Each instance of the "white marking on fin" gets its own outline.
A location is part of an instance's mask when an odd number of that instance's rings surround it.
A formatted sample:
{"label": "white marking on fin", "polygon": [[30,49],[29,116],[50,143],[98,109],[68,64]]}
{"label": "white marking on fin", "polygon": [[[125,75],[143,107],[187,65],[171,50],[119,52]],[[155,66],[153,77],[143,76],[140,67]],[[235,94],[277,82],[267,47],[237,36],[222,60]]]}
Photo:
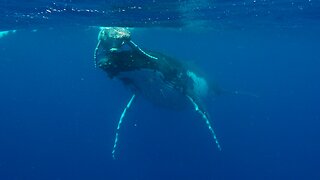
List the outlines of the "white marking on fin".
{"label": "white marking on fin", "polygon": [[131,47],[139,51],[146,56],[153,59],[157,60],[158,58],[151,55],[150,55],[144,51],[137,45],[132,41],[130,39],[129,44],[130,46],[131,44]]}
{"label": "white marking on fin", "polygon": [[195,110],[199,113],[206,122],[207,125],[210,131],[217,146],[220,151],[221,151],[221,147],[214,131],[209,120],[207,116],[203,111],[199,109],[199,107],[195,101],[189,96],[187,96],[194,106]]}
{"label": "white marking on fin", "polygon": [[101,44],[101,40],[99,40],[97,45],[96,46],[94,53],[94,66],[96,69],[97,65],[97,57],[98,49],[99,49]]}
{"label": "white marking on fin", "polygon": [[119,121],[117,126],[115,139],[113,147],[112,154],[113,159],[115,159],[115,153],[117,146],[118,139],[120,127],[121,127],[121,122],[122,124],[123,119],[125,116],[127,109],[129,109],[135,97],[135,95],[134,93],[130,100],[127,104],[122,113]]}

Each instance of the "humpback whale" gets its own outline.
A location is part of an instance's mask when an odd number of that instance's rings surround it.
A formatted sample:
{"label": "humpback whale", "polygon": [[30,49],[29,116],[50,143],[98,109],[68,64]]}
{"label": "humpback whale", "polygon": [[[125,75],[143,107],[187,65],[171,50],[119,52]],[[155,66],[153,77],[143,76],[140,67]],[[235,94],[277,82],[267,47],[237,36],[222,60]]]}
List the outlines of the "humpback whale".
{"label": "humpback whale", "polygon": [[120,117],[117,128],[111,157],[116,158],[116,150],[118,145],[120,128],[127,111],[130,108],[136,97],[143,97],[157,105],[172,108],[185,108],[188,103],[191,104],[205,122],[218,149],[222,150],[207,112],[202,102],[202,100],[208,96],[209,90],[209,86],[207,80],[188,68],[178,60],[157,52],[142,50],[137,44],[132,41],[129,29],[118,27],[105,27],[100,30],[98,37],[98,42],[94,54],[94,59],[95,65],[105,71],[110,78],[116,78],[129,88],[133,95],[129,100]]}

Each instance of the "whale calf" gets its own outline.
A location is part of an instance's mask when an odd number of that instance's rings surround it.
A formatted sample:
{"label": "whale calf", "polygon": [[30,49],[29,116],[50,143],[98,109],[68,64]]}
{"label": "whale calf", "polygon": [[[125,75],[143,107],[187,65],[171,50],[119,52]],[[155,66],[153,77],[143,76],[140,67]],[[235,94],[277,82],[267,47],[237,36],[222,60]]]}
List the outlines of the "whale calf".
{"label": "whale calf", "polygon": [[143,50],[136,44],[132,41],[129,29],[118,27],[105,27],[100,30],[98,37],[98,42],[94,54],[94,59],[95,65],[105,71],[110,78],[115,78],[121,81],[133,94],[123,111],[118,122],[112,154],[113,158],[116,158],[116,150],[118,145],[120,128],[127,111],[132,105],[136,97],[143,97],[155,104],[161,106],[178,109],[185,108],[188,104],[192,104],[196,112],[200,114],[201,118],[204,119],[207,126],[218,149],[221,150],[221,147],[207,113],[202,102],[208,95],[209,91],[209,86],[207,80],[192,71],[179,61],[161,53]]}

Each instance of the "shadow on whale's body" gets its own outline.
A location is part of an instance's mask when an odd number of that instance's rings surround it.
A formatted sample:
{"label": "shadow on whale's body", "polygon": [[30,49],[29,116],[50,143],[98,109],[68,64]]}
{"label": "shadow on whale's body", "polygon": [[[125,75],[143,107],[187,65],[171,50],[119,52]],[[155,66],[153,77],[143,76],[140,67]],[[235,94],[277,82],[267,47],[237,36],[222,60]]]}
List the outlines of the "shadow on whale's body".
{"label": "shadow on whale's body", "polygon": [[160,53],[149,51],[144,51],[131,40],[130,33],[127,29],[115,27],[107,27],[101,29],[98,38],[99,41],[94,53],[95,64],[106,72],[110,78],[117,78],[127,86],[131,90],[133,94],[122,113],[117,127],[115,140],[112,153],[113,158],[115,158],[115,152],[117,148],[120,127],[127,110],[132,104],[134,100],[137,96],[141,96],[157,105],[177,109],[185,108],[188,104],[192,104],[194,108],[201,116],[205,121],[219,150],[222,150],[203,105],[202,100],[207,97],[210,89],[206,80],[198,75],[176,60]]}

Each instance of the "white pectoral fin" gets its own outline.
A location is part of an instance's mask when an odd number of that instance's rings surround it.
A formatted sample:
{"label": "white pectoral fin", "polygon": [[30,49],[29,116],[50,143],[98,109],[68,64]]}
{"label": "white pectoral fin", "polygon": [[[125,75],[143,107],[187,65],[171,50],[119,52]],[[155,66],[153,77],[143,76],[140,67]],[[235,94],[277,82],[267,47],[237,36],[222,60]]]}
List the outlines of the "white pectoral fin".
{"label": "white pectoral fin", "polygon": [[115,159],[115,152],[117,147],[119,135],[119,131],[122,123],[127,111],[130,107],[135,97],[135,95],[134,93],[124,109],[120,117],[117,127],[116,132],[115,139],[113,147],[112,154],[113,159]]}
{"label": "white pectoral fin", "polygon": [[205,121],[207,125],[208,129],[209,129],[216,144],[218,149],[221,151],[221,147],[215,133],[209,120],[208,117],[205,112],[200,109],[198,104],[194,101],[194,99],[189,96],[186,97],[191,101],[191,102],[193,105],[195,109],[201,116]]}

